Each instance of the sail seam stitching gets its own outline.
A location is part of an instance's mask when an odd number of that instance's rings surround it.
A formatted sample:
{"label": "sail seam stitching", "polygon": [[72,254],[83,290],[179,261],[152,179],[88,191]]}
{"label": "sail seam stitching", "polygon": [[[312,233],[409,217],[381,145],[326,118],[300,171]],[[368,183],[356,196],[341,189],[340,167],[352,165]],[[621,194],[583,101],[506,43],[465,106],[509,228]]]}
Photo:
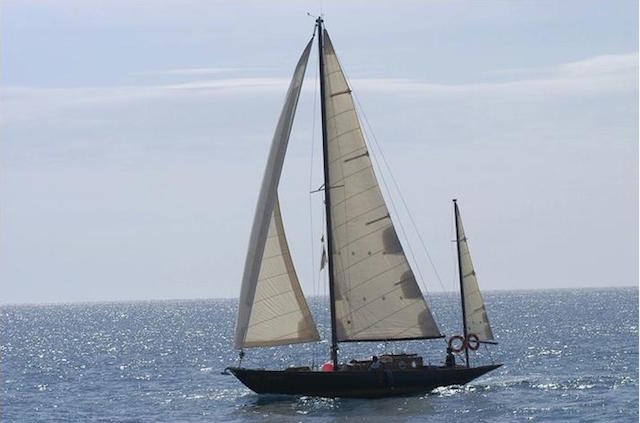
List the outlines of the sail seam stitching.
{"label": "sail seam stitching", "polygon": [[384,248],[377,251],[371,253],[371,255],[368,255],[357,261],[349,263],[349,265],[336,274],[340,274],[344,273],[350,269],[372,257],[376,256],[381,253],[384,252]]}
{"label": "sail seam stitching", "polygon": [[355,289],[372,282],[373,280],[386,273],[397,268],[397,267],[401,266],[407,262],[403,261],[393,266],[388,268],[383,271],[378,273],[367,279],[351,287],[347,290],[343,292],[343,296],[347,295]]}
{"label": "sail seam stitching", "polygon": [[367,302],[367,303],[356,308],[351,310],[352,313],[358,312],[360,310],[370,305],[375,301],[392,293],[397,290],[401,288],[402,286],[401,284],[408,280],[412,279],[410,278],[405,278],[400,281],[394,284],[394,288],[382,294]]}
{"label": "sail seam stitching", "polygon": [[377,206],[359,214],[351,217],[347,220],[345,220],[345,222],[338,225],[334,225],[334,228],[339,228],[345,225],[354,221],[359,218],[368,214],[382,207],[385,207],[383,203],[382,205]]}
{"label": "sail seam stitching", "polygon": [[[369,165],[362,168],[347,175],[342,177],[341,181],[356,175],[365,171],[372,168],[370,164]],[[363,157],[366,155],[361,155],[363,156],[355,157],[354,159]]]}
{"label": "sail seam stitching", "polygon": [[[333,142],[342,137],[350,133],[355,132],[359,130],[359,127],[354,127],[356,128],[350,129],[348,130],[336,135],[328,140],[329,142]],[[345,113],[349,111],[355,111],[352,109],[344,112],[342,112],[339,114],[334,115],[333,117],[336,117],[343,113]]]}
{"label": "sail seam stitching", "polygon": [[[378,320],[366,327],[355,332],[354,335],[364,332],[374,326],[401,312],[406,309],[419,303],[421,301],[417,299],[417,300],[413,301],[397,310],[390,314]],[[422,302],[424,302],[424,299],[422,299]],[[388,338],[391,339],[393,338]]]}
{"label": "sail seam stitching", "polygon": [[367,148],[365,147],[359,147],[355,149],[336,158],[330,161],[331,164],[343,159],[347,156],[355,153],[360,150],[365,149]]}
{"label": "sail seam stitching", "polygon": [[346,244],[339,246],[338,247],[339,251],[341,251],[356,242],[373,234],[389,227],[388,225],[376,229],[365,234],[352,240],[347,242]]}
{"label": "sail seam stitching", "polygon": [[[340,112],[334,113],[329,117],[328,116],[327,122],[332,121],[334,121],[341,116],[347,113],[352,112],[355,114],[356,112],[354,108],[349,108],[351,109],[347,109]],[[335,139],[340,137],[350,132],[352,132],[360,128],[358,125],[357,127],[356,127],[345,132],[334,136],[335,137],[328,138],[328,142],[333,142]]]}
{"label": "sail seam stitching", "polygon": [[[333,208],[340,205],[345,202],[353,198],[363,194],[369,191],[378,187],[377,183],[373,185],[364,189],[363,190],[352,195],[344,198],[344,199],[336,203],[332,204],[332,208]],[[337,182],[339,182],[345,179],[343,177],[342,179]]]}
{"label": "sail seam stitching", "polygon": [[267,297],[259,299],[259,300],[254,303],[255,304],[269,300],[270,300],[279,296],[280,296],[291,293],[293,294],[294,293],[290,290],[288,290],[286,291],[280,292],[276,294],[271,295]]}
{"label": "sail seam stitching", "polygon": [[269,276],[265,276],[261,278],[258,279],[258,281],[268,280],[269,279],[273,279],[284,275],[288,275],[289,273],[290,272],[286,271],[285,272],[274,275]]}
{"label": "sail seam stitching", "polygon": [[283,317],[301,311],[296,309],[270,318],[268,319],[262,320],[248,326],[250,328],[254,327],[261,324]]}

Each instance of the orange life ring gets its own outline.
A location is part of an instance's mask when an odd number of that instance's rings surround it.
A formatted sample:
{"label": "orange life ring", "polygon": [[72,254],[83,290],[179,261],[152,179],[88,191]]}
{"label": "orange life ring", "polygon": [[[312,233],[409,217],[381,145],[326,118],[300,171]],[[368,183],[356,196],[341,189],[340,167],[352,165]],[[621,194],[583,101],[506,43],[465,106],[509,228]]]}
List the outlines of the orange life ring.
{"label": "orange life ring", "polygon": [[[466,345],[465,337],[458,335],[451,337],[448,342],[448,346],[453,352],[457,353],[461,352],[465,349]],[[457,340],[459,340],[462,344],[458,347],[454,347],[453,343]]]}
{"label": "orange life ring", "polygon": [[467,335],[467,337],[465,341],[466,347],[473,351],[475,351],[479,349],[481,344],[479,338],[476,334],[472,333]]}

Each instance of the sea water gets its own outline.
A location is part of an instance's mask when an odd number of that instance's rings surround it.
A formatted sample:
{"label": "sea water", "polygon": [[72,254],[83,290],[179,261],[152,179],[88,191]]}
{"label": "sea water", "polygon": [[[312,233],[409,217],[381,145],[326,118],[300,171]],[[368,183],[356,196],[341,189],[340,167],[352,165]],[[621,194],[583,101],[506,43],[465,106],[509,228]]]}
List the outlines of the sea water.
{"label": "sea water", "polygon": [[[499,362],[505,366],[463,387],[441,388],[429,394],[376,400],[299,398],[283,396],[257,396],[231,376],[221,374],[225,367],[238,363],[232,344],[236,306],[235,300],[219,300],[2,306],[0,332],[1,393],[0,414],[1,422],[271,422],[338,422],[343,421],[396,422],[519,422],[523,421],[638,422],[638,290],[634,288],[496,292],[484,294],[493,330],[500,343],[472,354],[472,364]],[[320,364],[328,358],[328,344],[322,343],[248,350],[243,365],[279,369],[291,365]],[[362,358],[385,352],[418,352],[433,364],[443,362],[446,343],[442,340],[408,342],[341,344],[341,358]],[[428,299],[443,332],[449,335],[460,333],[459,300],[455,294],[435,294]],[[329,321],[326,298],[312,298],[310,302],[320,330],[326,336]]]}

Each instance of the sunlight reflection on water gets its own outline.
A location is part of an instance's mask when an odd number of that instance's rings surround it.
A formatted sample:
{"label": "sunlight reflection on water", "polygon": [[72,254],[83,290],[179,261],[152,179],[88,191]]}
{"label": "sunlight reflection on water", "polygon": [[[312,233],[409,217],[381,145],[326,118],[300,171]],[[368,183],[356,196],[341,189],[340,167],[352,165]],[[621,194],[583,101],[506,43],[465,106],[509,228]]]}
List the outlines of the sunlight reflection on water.
{"label": "sunlight reflection on water", "polygon": [[[422,396],[366,400],[255,395],[231,376],[219,374],[227,366],[237,363],[232,341],[236,302],[227,300],[25,306],[3,306],[0,320],[2,387],[0,406],[3,422],[93,421],[98,422],[140,422],[349,421],[431,421],[435,422],[492,420],[499,421],[638,421],[638,293],[636,289],[486,293],[486,302],[500,345],[473,357],[474,362],[502,361],[505,366],[465,387],[446,387]],[[244,366],[275,368],[304,364],[321,364],[327,357],[327,342],[314,344],[248,350]],[[386,351],[409,351],[421,353],[429,363],[440,363],[444,357],[444,341],[418,342],[341,344],[341,356],[346,359],[371,356]],[[458,305],[450,295],[435,295],[431,300],[443,332],[452,334],[458,325]],[[311,301],[320,331],[327,335],[326,301]]]}

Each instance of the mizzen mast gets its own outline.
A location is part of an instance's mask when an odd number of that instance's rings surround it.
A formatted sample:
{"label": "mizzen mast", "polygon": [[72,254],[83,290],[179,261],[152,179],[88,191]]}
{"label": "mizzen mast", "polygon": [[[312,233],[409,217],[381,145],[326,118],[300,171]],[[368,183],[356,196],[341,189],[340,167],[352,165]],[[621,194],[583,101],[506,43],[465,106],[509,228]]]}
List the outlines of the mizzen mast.
{"label": "mizzen mast", "polygon": [[[466,343],[468,334],[465,302],[464,281],[464,276],[462,268],[461,253],[459,222],[459,211],[456,199],[453,199],[454,207],[454,217],[456,229],[456,241],[458,261],[458,268],[460,287],[463,329],[464,342]],[[469,358],[469,353],[468,348],[464,348],[465,353],[466,367],[470,367]]]}

